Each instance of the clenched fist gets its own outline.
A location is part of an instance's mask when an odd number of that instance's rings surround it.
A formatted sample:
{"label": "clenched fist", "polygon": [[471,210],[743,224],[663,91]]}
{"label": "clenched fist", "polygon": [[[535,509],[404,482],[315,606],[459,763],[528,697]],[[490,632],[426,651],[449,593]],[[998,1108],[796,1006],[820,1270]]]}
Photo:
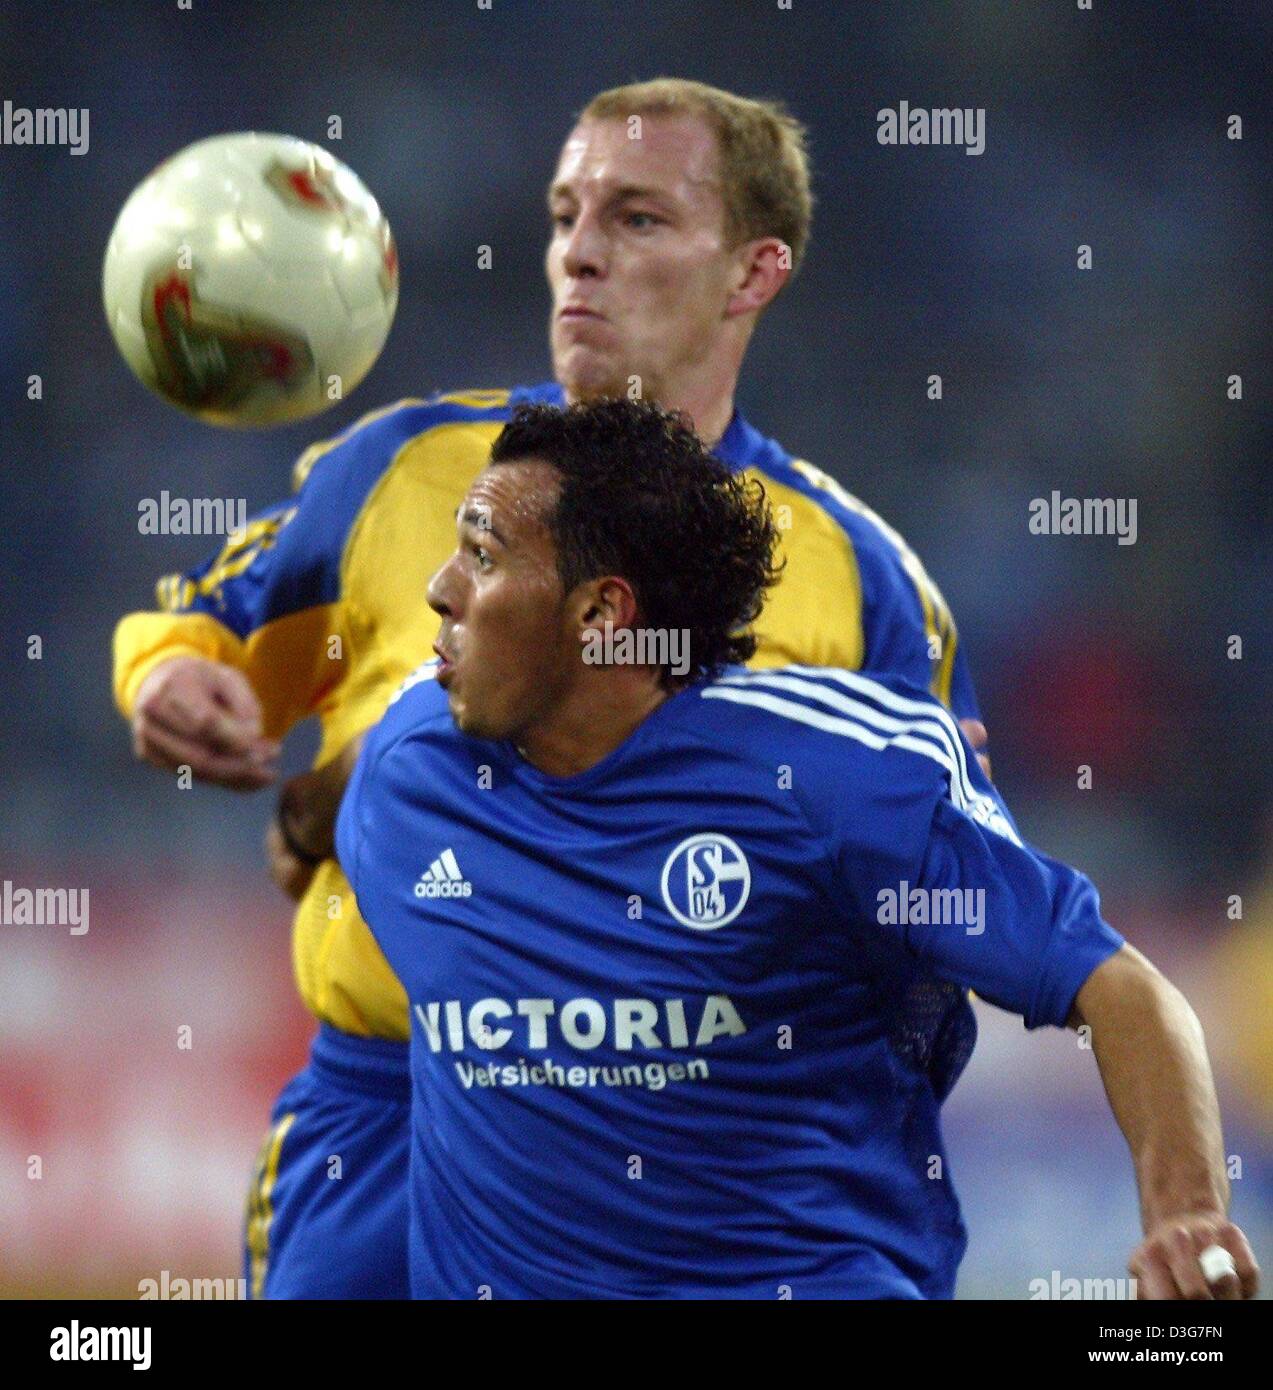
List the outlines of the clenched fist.
{"label": "clenched fist", "polygon": [[[1259,1270],[1245,1234],[1221,1212],[1189,1213],[1157,1223],[1130,1257],[1128,1268],[1137,1281],[1137,1297],[1142,1300],[1234,1300],[1254,1298],[1259,1287]],[[1200,1258],[1205,1250],[1217,1248],[1228,1253],[1233,1271],[1209,1280]]]}
{"label": "clenched fist", "polygon": [[261,735],[261,706],[245,675],[233,667],[200,657],[175,657],[155,668],[144,680],[135,701],[132,724],[135,755],[171,772],[187,764],[195,778],[236,790],[252,792],[275,781],[280,744]]}

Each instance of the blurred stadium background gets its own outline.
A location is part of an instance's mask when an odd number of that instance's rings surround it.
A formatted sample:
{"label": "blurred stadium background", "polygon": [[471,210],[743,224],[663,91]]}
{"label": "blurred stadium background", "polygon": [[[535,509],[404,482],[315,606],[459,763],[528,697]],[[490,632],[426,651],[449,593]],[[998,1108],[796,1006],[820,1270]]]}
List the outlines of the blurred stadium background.
{"label": "blurred stadium background", "polygon": [[[143,1277],[235,1277],[244,1182],[276,1091],[303,1058],[311,1027],[290,986],[287,905],[267,881],[259,843],[271,800],[192,790],[135,763],[109,693],[109,635],[120,614],[152,604],[154,578],[200,558],[205,541],[137,534],[137,502],[160,491],[268,503],[286,494],[290,461],[306,443],[401,395],[546,377],[542,191],[574,111],[603,86],[669,72],[785,100],[810,125],[819,199],[808,265],[761,325],[741,381],[740,402],[755,424],[831,472],[905,533],[947,593],[971,656],[1001,784],[1028,836],[1097,879],[1109,918],[1186,988],[1207,1025],[1237,1177],[1233,1213],[1273,1269],[1273,888],[1269,802],[1269,272],[1259,74],[1273,23],[1260,7],[1035,2],[843,4],[765,0],[552,0],[280,7],[197,1],[190,12],[159,4],[6,6],[0,13],[0,94],[17,104],[90,108],[91,150],[0,148],[0,346],[5,684],[1,876],[19,884],[91,888],[91,930],[0,927],[0,1293],[135,1295]],[[99,307],[100,260],[114,215],[133,186],[164,156],[208,133],[258,127],[324,142],[331,114],[344,124],[333,150],[364,178],[388,211],[401,251],[403,299],[385,356],[357,394],[314,425],[238,436],[190,422],[143,392],[116,356]],[[1025,1298],[1032,1277],[1117,1277],[1138,1232],[1132,1171],[1088,1054],[1067,1034],[1023,1036],[1018,1021],[982,1008],[982,1042],[947,1111],[953,1175],[972,1234],[960,1296]],[[899,102],[987,108],[986,153],[879,147],[874,112]],[[1138,498],[1139,541],[1030,535],[1029,500],[1061,494]],[[303,767],[315,744],[305,729],[288,746],[288,768]],[[1094,270],[1075,271],[1077,243],[1094,246]],[[1245,401],[1226,399],[1228,373],[1243,374]],[[928,373],[943,375],[945,400],[925,399]],[[1244,141],[1224,138],[1229,113],[1243,115]],[[493,247],[493,269],[477,270],[477,245]]]}

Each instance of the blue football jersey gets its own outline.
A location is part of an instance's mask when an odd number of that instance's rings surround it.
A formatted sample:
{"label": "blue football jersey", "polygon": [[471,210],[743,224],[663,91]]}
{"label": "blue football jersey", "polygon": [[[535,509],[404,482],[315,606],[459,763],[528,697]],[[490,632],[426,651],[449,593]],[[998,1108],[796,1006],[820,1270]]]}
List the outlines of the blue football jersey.
{"label": "blue football jersey", "polygon": [[1027,847],[944,707],[908,684],[823,668],[735,669],[669,697],[609,756],[576,777],[552,778],[524,761],[513,746],[461,734],[428,664],[409,679],[368,739],[338,817],[337,850],[362,912],[408,995],[412,1022],[412,1290],[419,1297],[950,1297],[966,1239],[940,1133],[939,1106],[967,1058],[974,1034],[965,989],[1023,1015],[1027,1027],[1064,1023],[1086,976],[1120,946],[1087,878]]}

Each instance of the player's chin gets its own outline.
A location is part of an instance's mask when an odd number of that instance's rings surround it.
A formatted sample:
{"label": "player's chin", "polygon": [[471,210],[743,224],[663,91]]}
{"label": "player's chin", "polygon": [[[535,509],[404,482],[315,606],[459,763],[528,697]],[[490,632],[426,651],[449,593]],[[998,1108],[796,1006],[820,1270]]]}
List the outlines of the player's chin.
{"label": "player's chin", "polygon": [[513,716],[511,705],[502,692],[496,692],[493,699],[476,698],[457,699],[452,696],[449,701],[453,719],[458,729],[469,737],[498,742],[516,738],[526,721]]}
{"label": "player's chin", "polygon": [[474,708],[473,703],[465,699],[453,681],[447,692],[450,711],[456,727],[462,732],[472,737],[489,738],[488,722],[482,718],[480,708]]}
{"label": "player's chin", "polygon": [[567,393],[575,400],[584,400],[622,395],[626,390],[626,380],[619,371],[614,356],[589,345],[574,342],[558,344],[554,355],[555,375]]}
{"label": "player's chin", "polygon": [[467,732],[466,726],[467,710],[466,705],[453,681],[447,681],[446,686],[448,705],[454,721],[459,728]]}
{"label": "player's chin", "polygon": [[451,711],[454,723],[460,732],[471,737],[482,737],[480,731],[474,727],[473,723],[466,715],[462,706],[457,707],[456,702],[451,702]]}

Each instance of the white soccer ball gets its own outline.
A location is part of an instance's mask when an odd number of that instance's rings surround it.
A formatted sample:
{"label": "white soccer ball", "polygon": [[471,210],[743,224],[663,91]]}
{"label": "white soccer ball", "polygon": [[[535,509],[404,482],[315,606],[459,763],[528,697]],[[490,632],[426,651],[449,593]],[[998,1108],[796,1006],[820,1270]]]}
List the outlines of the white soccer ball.
{"label": "white soccer ball", "polygon": [[315,144],[277,134],[235,133],[199,140],[162,163],[129,197],[116,222],[104,257],[103,294],[108,323],[124,359],[142,382],[178,407],[216,426],[258,426],[294,421],[316,414],[344,398],[366,376],[383,347],[397,306],[398,257],[389,225],[369,191],[350,169]]}

